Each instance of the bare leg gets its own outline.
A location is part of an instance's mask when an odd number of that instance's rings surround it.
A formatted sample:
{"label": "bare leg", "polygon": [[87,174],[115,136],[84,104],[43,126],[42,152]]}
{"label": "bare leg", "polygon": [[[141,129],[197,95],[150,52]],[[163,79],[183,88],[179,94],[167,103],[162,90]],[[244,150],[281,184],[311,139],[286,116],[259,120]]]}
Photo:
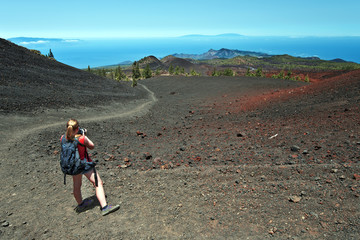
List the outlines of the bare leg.
{"label": "bare leg", "polygon": [[81,184],[82,186],[82,174],[78,174],[73,176],[73,193],[76,200],[78,204],[78,205],[82,203]]}
{"label": "bare leg", "polygon": [[84,174],[90,181],[93,184],[95,188],[96,195],[101,207],[103,208],[104,207],[107,205],[105,194],[103,186],[103,183],[98,173],[97,174],[98,183],[98,187],[95,186],[95,175],[93,170],[89,172]]}

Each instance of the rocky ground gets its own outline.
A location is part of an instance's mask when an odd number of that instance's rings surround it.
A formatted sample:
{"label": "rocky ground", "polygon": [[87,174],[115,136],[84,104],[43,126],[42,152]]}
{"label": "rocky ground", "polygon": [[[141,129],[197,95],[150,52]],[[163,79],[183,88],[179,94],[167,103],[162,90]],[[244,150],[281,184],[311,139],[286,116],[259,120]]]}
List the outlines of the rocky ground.
{"label": "rocky ground", "polygon": [[[127,95],[120,95],[111,90],[95,92],[97,101],[83,101],[80,108],[70,107],[71,99],[52,105],[46,102],[39,111],[30,97],[20,104],[13,104],[18,97],[24,96],[23,91],[12,87],[14,101],[9,97],[1,112],[1,150],[0,173],[2,186],[0,192],[0,235],[1,239],[197,239],[357,239],[360,233],[360,181],[360,119],[360,71],[327,75],[314,75],[311,84],[275,79],[235,77],[160,77],[143,81],[133,90],[122,84],[118,89],[126,89]],[[66,121],[71,117],[78,118],[82,127],[88,128],[88,136],[97,145],[90,153],[98,163],[98,170],[105,184],[108,202],[122,206],[118,212],[102,217],[96,204],[88,211],[78,214],[74,211],[75,201],[72,195],[72,180],[68,175],[65,187],[59,164],[59,137],[64,132]],[[93,189],[84,177],[83,198],[95,198]],[[42,94],[40,84],[33,92],[40,100],[47,99]],[[90,92],[85,83],[82,89]],[[6,89],[2,87],[2,100]],[[90,88],[100,88],[100,83]],[[56,101],[57,91],[53,91]]]}

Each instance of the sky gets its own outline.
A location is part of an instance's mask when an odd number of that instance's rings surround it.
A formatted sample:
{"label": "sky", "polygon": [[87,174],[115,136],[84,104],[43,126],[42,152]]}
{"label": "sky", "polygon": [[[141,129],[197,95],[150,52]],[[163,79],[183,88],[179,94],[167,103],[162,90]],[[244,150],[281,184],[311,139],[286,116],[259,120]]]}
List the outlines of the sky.
{"label": "sky", "polygon": [[113,38],[136,37],[174,37],[193,34],[214,35],[226,33],[235,33],[250,36],[288,36],[293,37],[316,36],[360,36],[360,0],[354,0],[253,0],[138,0],[134,1],[110,0],[63,0],[59,1],[51,0],[0,0],[0,38],[23,37],[69,38]]}

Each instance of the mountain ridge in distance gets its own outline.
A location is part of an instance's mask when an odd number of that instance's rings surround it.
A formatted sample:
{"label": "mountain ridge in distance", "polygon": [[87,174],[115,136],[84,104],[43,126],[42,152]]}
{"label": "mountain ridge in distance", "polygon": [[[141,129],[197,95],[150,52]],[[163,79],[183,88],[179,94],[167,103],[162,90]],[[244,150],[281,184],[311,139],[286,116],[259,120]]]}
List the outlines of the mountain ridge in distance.
{"label": "mountain ridge in distance", "polygon": [[197,60],[207,60],[219,58],[226,58],[224,59],[233,58],[239,56],[243,56],[264,57],[270,57],[271,55],[265,53],[250,51],[233,50],[231,49],[221,48],[223,49],[217,50],[211,49],[208,51],[204,53],[200,54],[182,54],[184,53],[177,54],[179,53],[171,54],[175,57],[182,58],[189,58]]}

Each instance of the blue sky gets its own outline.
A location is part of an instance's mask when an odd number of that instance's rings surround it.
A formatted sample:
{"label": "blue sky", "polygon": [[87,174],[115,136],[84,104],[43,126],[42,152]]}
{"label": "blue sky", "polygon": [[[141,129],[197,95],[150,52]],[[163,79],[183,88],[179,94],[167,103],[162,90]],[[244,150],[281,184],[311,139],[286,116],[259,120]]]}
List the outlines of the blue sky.
{"label": "blue sky", "polygon": [[225,0],[138,0],[134,1],[108,0],[63,0],[59,1],[45,0],[1,0],[0,17],[0,38],[7,38],[23,36],[30,37],[81,38],[157,37],[179,36],[193,34],[215,35],[225,33],[235,33],[252,36],[360,36],[360,0],[344,0],[340,1],[326,0]]}

